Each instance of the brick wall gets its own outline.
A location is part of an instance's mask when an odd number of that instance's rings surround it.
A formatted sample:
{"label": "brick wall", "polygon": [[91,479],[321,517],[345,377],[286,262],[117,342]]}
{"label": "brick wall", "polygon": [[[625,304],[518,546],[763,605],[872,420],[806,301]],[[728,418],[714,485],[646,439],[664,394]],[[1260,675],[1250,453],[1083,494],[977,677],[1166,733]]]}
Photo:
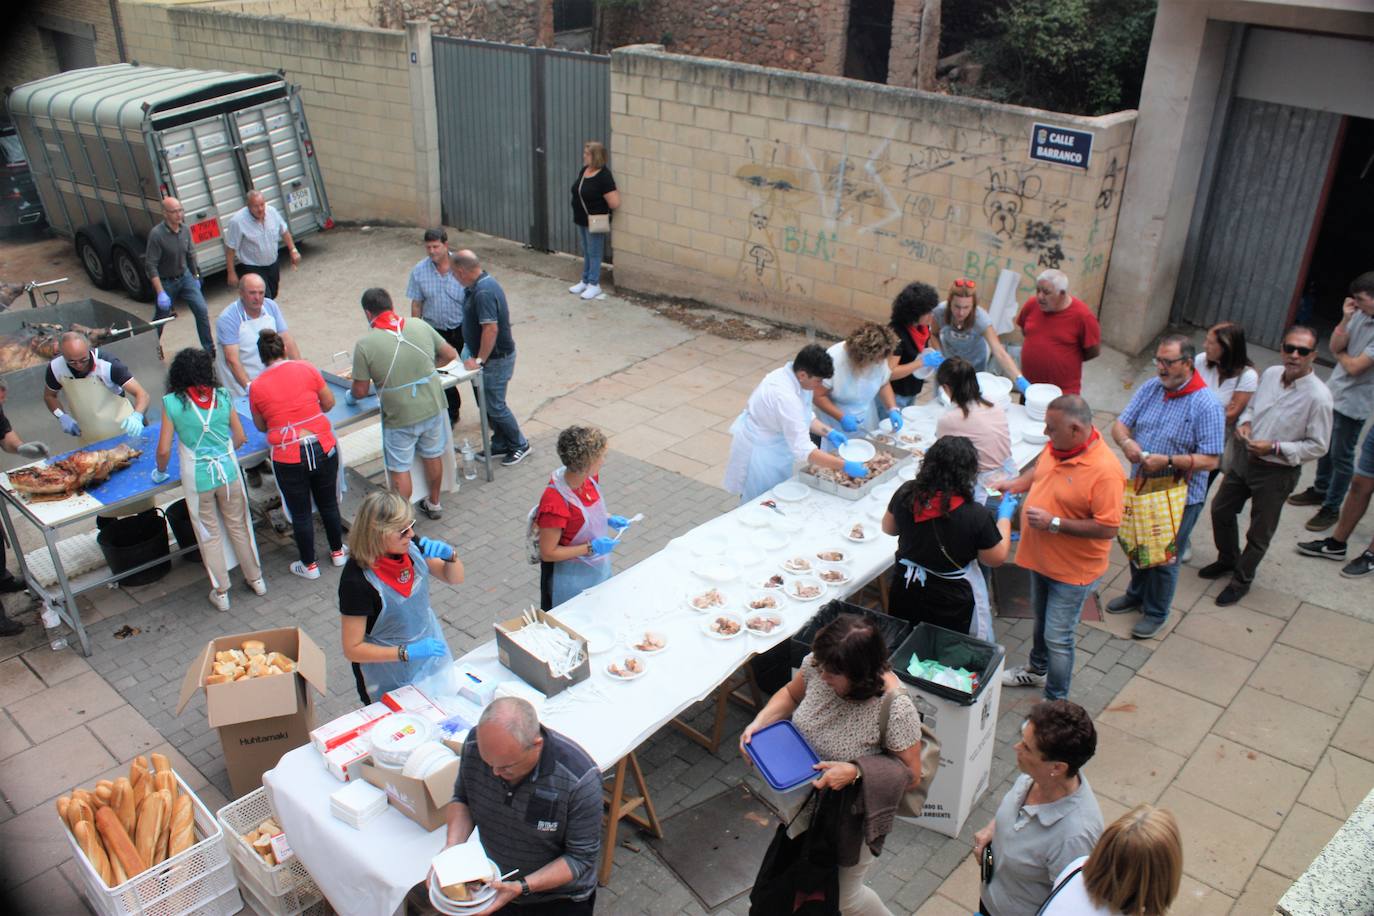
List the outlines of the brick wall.
{"label": "brick wall", "polygon": [[113,21],[108,0],[45,0],[40,3],[28,3],[5,14],[3,38],[0,42],[0,86],[15,86],[59,72],[57,52],[51,36],[53,27],[62,28],[67,22],[84,31],[87,25],[93,30],[95,62],[100,65],[120,62]]}
{"label": "brick wall", "polygon": [[553,46],[553,0],[376,0],[382,12],[382,24],[395,27],[408,20],[429,20],[434,34],[535,46]]}
{"label": "brick wall", "polygon": [[[674,55],[641,45],[612,54],[612,166],[624,200],[615,221],[616,283],[623,288],[685,297],[768,318],[846,334],[860,318],[887,320],[893,296],[909,281],[925,281],[942,290],[961,274],[975,278],[986,302],[1002,268],[1020,274],[1020,297],[1031,294],[1037,272],[1054,265],[1068,273],[1072,291],[1097,310],[1112,242],[1135,113],[1083,118],[833,78]],[[1090,172],[1028,160],[1031,123],[1038,120],[1095,132]]]}
{"label": "brick wall", "polygon": [[213,2],[197,4],[203,9],[238,12],[259,16],[276,16],[345,25],[371,27],[381,25],[376,0],[213,0]]}
{"label": "brick wall", "polygon": [[120,5],[129,57],[147,65],[238,71],[284,70],[290,81],[299,85],[334,217],[340,220],[424,223],[428,205],[417,159],[406,33],[255,16],[186,6],[165,6],[125,1]]}

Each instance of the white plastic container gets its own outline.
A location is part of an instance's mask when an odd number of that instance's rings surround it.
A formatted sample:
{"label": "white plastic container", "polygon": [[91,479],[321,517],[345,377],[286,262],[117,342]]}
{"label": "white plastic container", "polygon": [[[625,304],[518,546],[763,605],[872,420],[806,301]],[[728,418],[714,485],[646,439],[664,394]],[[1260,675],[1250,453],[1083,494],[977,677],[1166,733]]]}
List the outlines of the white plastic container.
{"label": "white plastic container", "polygon": [[317,885],[297,855],[276,866],[270,866],[242,840],[242,836],[257,828],[264,820],[276,818],[267,797],[266,788],[259,788],[220,809],[217,815],[218,827],[222,827],[223,841],[229,848],[235,861],[236,869],[241,875],[246,872],[252,877],[265,897],[281,897],[293,892],[298,897],[312,892],[320,894]]}

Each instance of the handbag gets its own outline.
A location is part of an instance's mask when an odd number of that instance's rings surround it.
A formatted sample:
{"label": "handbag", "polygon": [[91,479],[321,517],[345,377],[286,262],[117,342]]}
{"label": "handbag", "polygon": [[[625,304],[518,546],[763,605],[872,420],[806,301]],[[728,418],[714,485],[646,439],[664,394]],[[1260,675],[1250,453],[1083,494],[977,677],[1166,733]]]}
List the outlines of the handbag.
{"label": "handbag", "polygon": [[811,804],[815,807],[810,825],[799,837],[788,837],[790,822],[779,825],[764,857],[749,896],[749,916],[839,916],[839,870],[834,843],[833,816],[823,822],[821,806],[829,791],[814,792],[797,816]]}
{"label": "handbag", "polygon": [[[921,719],[921,776],[916,786],[906,789],[898,806],[898,815],[908,817],[920,817],[931,785],[940,766],[940,741],[931,728]],[[879,746],[885,750],[892,702],[897,694],[890,691],[883,695],[880,713]]]}
{"label": "handbag", "polygon": [[609,234],[610,227],[610,214],[591,214],[587,209],[585,201],[582,195],[582,186],[585,181],[585,174],[579,179],[577,197],[583,208],[588,221],[588,232],[594,234]]}
{"label": "handbag", "polygon": [[1135,487],[1126,486],[1121,521],[1117,537],[1131,564],[1139,570],[1174,563],[1178,555],[1177,535],[1187,502],[1188,482],[1182,475],[1151,477],[1136,477]]}

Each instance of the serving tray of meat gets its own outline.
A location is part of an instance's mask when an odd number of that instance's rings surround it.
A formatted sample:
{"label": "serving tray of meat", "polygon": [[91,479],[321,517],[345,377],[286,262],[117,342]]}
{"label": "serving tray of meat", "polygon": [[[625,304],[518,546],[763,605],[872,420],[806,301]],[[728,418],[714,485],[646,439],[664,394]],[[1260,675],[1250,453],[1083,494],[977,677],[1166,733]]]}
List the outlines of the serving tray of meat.
{"label": "serving tray of meat", "polygon": [[854,478],[842,472],[808,465],[803,468],[797,476],[801,482],[818,490],[849,500],[856,500],[868,495],[885,482],[895,477],[900,467],[913,460],[912,454],[905,449],[870,439],[876,450],[876,455],[865,464],[869,472],[867,478]]}
{"label": "serving tray of meat", "polygon": [[110,449],[77,452],[50,464],[21,468],[8,472],[11,487],[31,502],[39,502],[63,500],[85,491],[87,487],[104,483],[115,471],[128,467],[142,452],[127,445],[120,445]]}

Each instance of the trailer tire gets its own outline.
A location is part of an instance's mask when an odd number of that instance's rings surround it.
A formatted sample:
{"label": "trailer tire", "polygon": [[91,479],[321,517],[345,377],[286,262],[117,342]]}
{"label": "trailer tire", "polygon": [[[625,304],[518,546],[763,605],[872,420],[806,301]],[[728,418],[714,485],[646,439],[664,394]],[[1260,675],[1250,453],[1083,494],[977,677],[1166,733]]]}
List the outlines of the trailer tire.
{"label": "trailer tire", "polygon": [[103,227],[96,225],[90,225],[78,231],[74,241],[76,253],[91,282],[99,289],[106,290],[114,288],[117,282],[111,260],[111,242]]}
{"label": "trailer tire", "polygon": [[147,276],[142,258],[134,254],[135,243],[122,239],[113,245],[111,256],[113,271],[119,284],[130,298],[142,302],[152,301],[153,296],[152,286]]}

